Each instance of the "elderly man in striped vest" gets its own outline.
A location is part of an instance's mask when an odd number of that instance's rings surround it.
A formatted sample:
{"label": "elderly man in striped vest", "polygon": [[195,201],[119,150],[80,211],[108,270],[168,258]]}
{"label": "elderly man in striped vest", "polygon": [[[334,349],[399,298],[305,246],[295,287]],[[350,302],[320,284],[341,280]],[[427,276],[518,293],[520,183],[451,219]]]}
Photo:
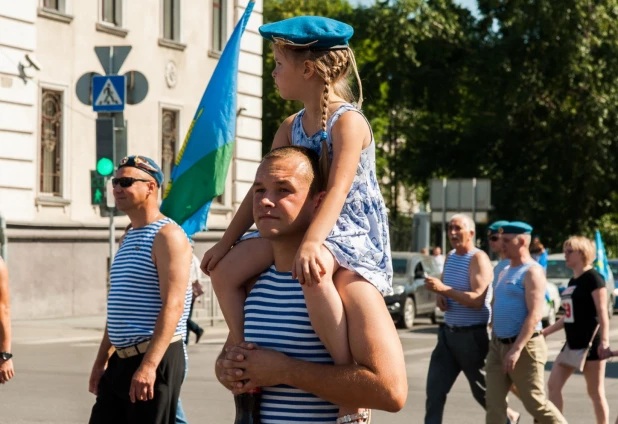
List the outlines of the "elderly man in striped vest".
{"label": "elderly man in striped vest", "polygon": [[547,348],[542,332],[542,312],[545,301],[546,280],[544,270],[529,254],[532,227],[526,223],[517,221],[501,224],[500,231],[504,254],[510,261],[509,265],[501,272],[495,287],[493,330],[487,362],[487,386],[488,390],[486,423],[491,424],[502,421],[506,413],[506,404],[505,397],[510,388],[514,384],[527,411],[541,424],[566,424],[566,420],[555,405],[547,399],[544,387],[544,367],[547,360]]}
{"label": "elderly man in striped vest", "polygon": [[185,371],[186,355],[183,341],[186,335],[186,324],[191,300],[190,271],[192,252],[188,238],[182,229],[170,219],[162,215],[158,207],[158,191],[164,176],[155,161],[142,156],[131,156],[122,160],[112,184],[117,208],[127,214],[131,223],[112,265],[106,329],[90,377],[89,390],[97,396],[90,418],[90,424],[137,424],[175,424],[179,394]]}
{"label": "elderly man in striped vest", "polygon": [[[488,350],[488,336],[487,327],[491,313],[490,303],[491,297],[491,283],[493,279],[493,269],[488,256],[474,245],[475,225],[471,218],[463,214],[458,214],[453,216],[448,225],[448,236],[453,249],[447,256],[441,280],[427,276],[425,283],[427,289],[436,293],[438,307],[445,312],[445,324],[440,326],[437,345],[432,354],[426,383],[426,407],[425,424],[442,424],[445,404],[448,393],[462,370],[468,381],[474,398],[484,408],[486,407],[485,394],[485,378],[482,371]],[[515,423],[519,415],[513,411],[509,411]]]}

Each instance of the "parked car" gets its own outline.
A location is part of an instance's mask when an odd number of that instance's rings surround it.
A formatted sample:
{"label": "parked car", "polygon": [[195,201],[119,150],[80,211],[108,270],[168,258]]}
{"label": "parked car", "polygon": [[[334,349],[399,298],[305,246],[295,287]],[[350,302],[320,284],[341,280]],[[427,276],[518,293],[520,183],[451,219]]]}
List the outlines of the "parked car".
{"label": "parked car", "polygon": [[398,327],[410,329],[413,327],[415,318],[419,316],[433,316],[436,298],[434,293],[425,289],[424,279],[426,274],[440,279],[441,273],[429,255],[409,252],[392,252],[392,261],[394,274],[393,283],[393,294],[384,298],[390,313]]}
{"label": "parked car", "polygon": [[[552,254],[548,256],[547,278],[548,282],[556,285],[560,293],[564,291],[568,285],[569,280],[572,278],[573,274],[572,270],[566,267],[566,264],[564,254]],[[606,281],[606,285],[608,296],[608,310],[610,319],[614,312],[616,300],[616,290],[613,272],[610,272],[608,281]]]}
{"label": "parked car", "polygon": [[[560,294],[557,286],[553,284],[547,284],[546,302],[544,306],[542,322],[544,327],[551,325],[556,321],[556,316],[560,308],[561,303],[560,300]],[[444,322],[444,313],[436,307],[434,313],[436,322],[440,323]],[[495,266],[498,262],[491,262]]]}
{"label": "parked car", "polygon": [[[618,275],[618,259],[613,258],[615,259],[610,259],[608,260],[609,266],[611,270],[615,281],[615,276]],[[614,289],[614,297],[615,301],[614,306],[615,309],[618,308],[618,289],[616,286]]]}

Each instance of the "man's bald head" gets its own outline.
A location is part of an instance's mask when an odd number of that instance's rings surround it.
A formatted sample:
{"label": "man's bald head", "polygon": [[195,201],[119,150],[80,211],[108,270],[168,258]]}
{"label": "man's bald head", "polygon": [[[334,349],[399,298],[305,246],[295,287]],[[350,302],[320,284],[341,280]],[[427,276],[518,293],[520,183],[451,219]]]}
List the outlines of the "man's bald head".
{"label": "man's bald head", "polygon": [[324,181],[320,172],[319,157],[313,150],[300,146],[285,146],[272,150],[262,158],[262,163],[273,160],[280,159],[284,160],[294,158],[301,159],[301,164],[297,169],[297,175],[310,185],[309,195],[313,195],[324,190]]}

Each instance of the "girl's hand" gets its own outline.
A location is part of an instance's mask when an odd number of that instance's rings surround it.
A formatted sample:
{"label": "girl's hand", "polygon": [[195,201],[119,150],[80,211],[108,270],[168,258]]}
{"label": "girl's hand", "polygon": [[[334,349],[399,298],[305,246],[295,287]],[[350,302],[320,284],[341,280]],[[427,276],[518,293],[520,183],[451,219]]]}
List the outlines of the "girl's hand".
{"label": "girl's hand", "polygon": [[324,275],[326,269],[321,258],[321,244],[310,242],[303,242],[297,252],[292,270],[292,277],[298,279],[301,285],[306,284],[311,285],[320,283],[321,275]]}
{"label": "girl's hand", "polygon": [[602,360],[607,359],[612,356],[612,352],[608,342],[604,341],[602,341],[599,345],[597,349],[597,353],[600,359]]}
{"label": "girl's hand", "polygon": [[210,272],[214,269],[217,263],[228,253],[231,248],[228,244],[219,241],[211,248],[205,253],[200,266],[201,270],[207,275],[210,276]]}

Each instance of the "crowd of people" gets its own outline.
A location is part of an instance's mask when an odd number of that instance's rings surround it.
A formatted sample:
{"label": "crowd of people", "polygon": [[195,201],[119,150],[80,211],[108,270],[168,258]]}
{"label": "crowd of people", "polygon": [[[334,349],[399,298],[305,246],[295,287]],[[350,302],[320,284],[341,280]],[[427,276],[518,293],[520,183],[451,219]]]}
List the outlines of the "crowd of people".
{"label": "crowd of people", "polygon": [[[163,174],[154,160],[138,155],[123,158],[112,181],[115,204],[130,220],[113,262],[105,331],[91,371],[89,389],[96,397],[89,423],[186,423],[179,394],[188,370],[187,348],[189,331],[195,332],[197,342],[205,331],[190,319],[195,298],[201,293],[198,267],[210,277],[230,331],[214,370],[220,383],[235,396],[261,391],[261,422],[265,424],[307,422],[370,423],[372,408],[394,412],[405,406],[408,390],[402,345],[382,297],[392,292],[392,270],[387,212],[376,175],[376,146],[369,123],[361,112],[362,88],[352,51],[347,44],[354,30],[346,24],[326,18],[304,16],[260,26],[261,35],[273,43],[276,66],[272,74],[282,99],[302,101],[304,108],[284,121],[276,135],[271,152],[263,157],[252,186],[221,240],[206,252],[200,264],[192,251],[192,242],[179,225],[160,212],[158,203]],[[426,383],[426,424],[442,423],[447,394],[463,371],[475,400],[485,409],[487,424],[519,423],[522,413],[508,408],[508,393],[520,398],[528,413],[539,423],[564,423],[562,389],[575,370],[583,370],[597,423],[610,423],[604,387],[605,360],[610,356],[605,280],[591,267],[595,249],[590,240],[576,236],[564,242],[564,252],[574,277],[563,294],[564,317],[544,330],[541,324],[546,282],[542,261],[547,255],[540,241],[532,243],[532,227],[524,222],[499,221],[489,226],[489,246],[501,259],[494,269],[486,253],[475,247],[476,225],[468,216],[457,214],[449,221],[448,236],[452,249],[445,257],[437,246],[431,256],[442,278],[426,277],[425,288],[437,294],[437,305],[445,314],[431,358]],[[546,395],[543,369],[548,358],[545,338],[564,328],[568,340],[553,366]],[[0,319],[0,384],[13,378],[8,318]],[[0,259],[0,314],[8,309],[8,276]],[[354,73],[361,95],[353,98],[347,78]],[[254,223],[258,231],[246,234]]]}

